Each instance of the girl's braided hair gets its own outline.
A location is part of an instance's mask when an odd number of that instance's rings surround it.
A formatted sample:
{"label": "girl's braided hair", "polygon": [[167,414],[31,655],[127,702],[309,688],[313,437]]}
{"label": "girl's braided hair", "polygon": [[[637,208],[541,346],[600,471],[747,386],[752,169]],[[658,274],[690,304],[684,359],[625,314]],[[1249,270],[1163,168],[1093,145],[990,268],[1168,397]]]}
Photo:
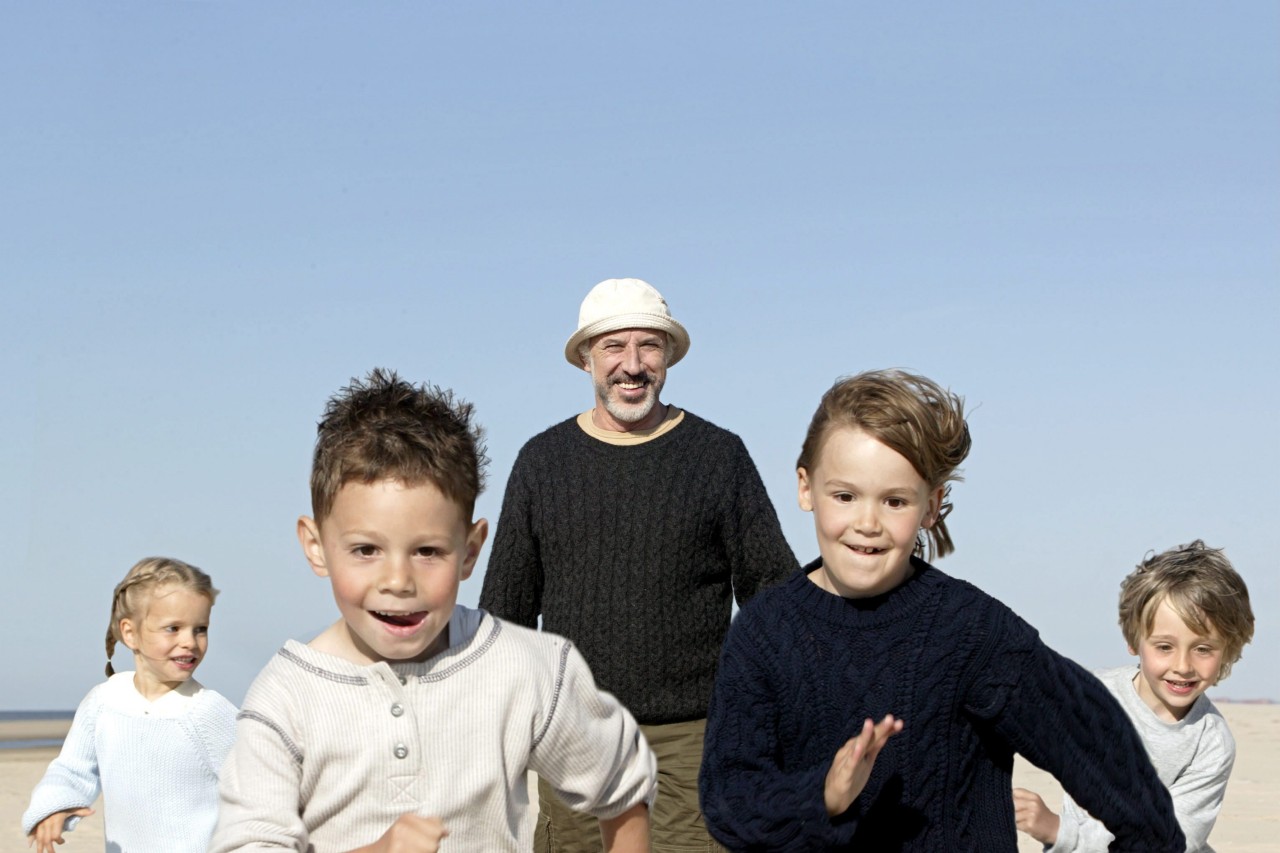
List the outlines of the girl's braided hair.
{"label": "girl's braided hair", "polygon": [[106,646],[107,662],[105,671],[108,678],[115,674],[111,661],[117,643],[122,641],[119,625],[122,619],[137,619],[144,611],[149,596],[160,586],[175,585],[208,597],[211,603],[217,598],[218,590],[214,588],[210,577],[198,568],[177,559],[161,557],[148,557],[136,563],[114,590],[110,621],[106,634]]}

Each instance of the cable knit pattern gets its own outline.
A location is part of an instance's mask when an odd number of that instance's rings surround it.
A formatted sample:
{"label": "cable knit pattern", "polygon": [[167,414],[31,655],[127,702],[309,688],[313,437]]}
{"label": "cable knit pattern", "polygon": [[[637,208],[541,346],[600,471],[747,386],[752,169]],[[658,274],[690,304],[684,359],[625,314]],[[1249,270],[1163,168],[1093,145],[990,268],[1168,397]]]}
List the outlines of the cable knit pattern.
{"label": "cable knit pattern", "polygon": [[612,696],[597,690],[582,656],[562,638],[504,623],[487,614],[459,606],[449,624],[451,647],[428,661],[358,665],[290,641],[267,665],[251,687],[239,719],[236,742],[223,771],[220,820],[209,851],[284,850],[332,853],[373,843],[404,813],[440,818],[449,834],[445,849],[491,853],[532,850],[534,823],[526,783],[530,768],[549,781],[570,806],[598,817],[614,817],[640,802],[651,802],[656,788],[656,762],[635,721]]}
{"label": "cable knit pattern", "polygon": [[729,623],[733,597],[744,603],[766,584],[780,581],[797,567],[762,482],[743,442],[735,435],[685,411],[683,424],[645,443],[615,446],[586,435],[572,418],[532,438],[520,452],[508,482],[480,601],[483,608],[524,626],[537,627],[566,636],[578,646],[602,688],[614,693],[645,725],[704,718],[719,654]]}
{"label": "cable knit pattern", "polygon": [[[1045,646],[1033,629],[996,599],[915,559],[913,576],[891,592],[870,599],[845,599],[822,590],[806,578],[817,562],[745,606],[729,632],[711,705],[700,784],[702,809],[713,835],[730,849],[761,851],[856,850],[929,851],[1016,851],[1011,789],[1012,756],[1018,751],[1053,775],[1117,833],[1117,850],[1181,853],[1185,846],[1168,797],[1119,705],[1093,676]],[[880,754],[867,786],[844,815],[827,817],[823,797],[824,777],[837,750],[870,718],[878,721],[889,712],[905,723]]]}
{"label": "cable knit pattern", "polygon": [[[168,710],[160,703],[180,697],[165,697],[150,705],[133,687],[133,672],[121,672],[91,690],[80,705],[61,750],[34,791],[22,823],[27,834],[42,820],[55,812],[91,806],[101,791],[104,797],[104,835],[108,851],[165,851],[169,853],[204,853],[218,815],[217,775],[233,741],[236,709],[227,699],[192,680],[180,687],[183,702]],[[68,818],[64,829],[74,829],[80,818]]]}
{"label": "cable knit pattern", "polygon": [[[1178,822],[1186,837],[1188,853],[1212,853],[1208,838],[1220,811],[1235,757],[1235,743],[1225,720],[1206,694],[1199,696],[1183,719],[1173,724],[1160,719],[1138,694],[1134,684],[1137,667],[1125,666],[1096,672],[1104,685],[1118,700],[1140,735],[1160,779],[1169,788]],[[1106,853],[1114,836],[1098,821],[1094,820],[1067,795],[1064,800],[1058,837],[1054,846],[1045,848],[1052,853]]]}

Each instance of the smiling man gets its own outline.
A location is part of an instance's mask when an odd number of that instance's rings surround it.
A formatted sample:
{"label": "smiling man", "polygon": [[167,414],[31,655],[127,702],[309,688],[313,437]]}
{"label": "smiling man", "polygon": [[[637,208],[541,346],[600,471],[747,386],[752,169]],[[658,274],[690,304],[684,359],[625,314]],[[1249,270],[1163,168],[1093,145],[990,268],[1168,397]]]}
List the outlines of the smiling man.
{"label": "smiling man", "polygon": [[[719,850],[705,830],[697,801],[697,777],[710,692],[735,597],[742,604],[765,585],[784,579],[798,568],[758,473],[740,437],[661,400],[668,370],[686,356],[691,340],[658,291],[639,279],[610,279],[592,289],[581,305],[578,327],[564,347],[566,361],[590,375],[595,395],[594,407],[535,436],[521,449],[507,486],[480,602],[483,609],[512,621],[569,637],[588,661],[600,687],[616,695],[637,718],[658,759],[659,793],[651,815],[653,851]],[[540,787],[541,812],[535,846],[540,851],[601,850],[599,830],[560,803],[547,787]]]}

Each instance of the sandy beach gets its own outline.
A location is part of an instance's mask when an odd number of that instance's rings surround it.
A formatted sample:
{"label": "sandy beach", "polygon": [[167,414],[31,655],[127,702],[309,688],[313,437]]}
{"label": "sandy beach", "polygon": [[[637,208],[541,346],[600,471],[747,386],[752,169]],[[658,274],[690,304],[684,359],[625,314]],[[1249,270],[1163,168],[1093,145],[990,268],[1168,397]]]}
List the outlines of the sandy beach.
{"label": "sandy beach", "polygon": [[[1276,850],[1276,840],[1280,835],[1280,817],[1275,804],[1280,801],[1280,705],[1224,704],[1219,705],[1237,740],[1237,760],[1222,813],[1210,841],[1218,853],[1261,853]],[[0,749],[0,853],[20,853],[29,849],[19,823],[31,791],[58,750],[53,747]],[[63,737],[70,720],[20,720],[0,722],[0,742]],[[104,848],[100,801],[93,806],[98,813],[82,821],[79,829],[66,835],[67,843],[59,848],[59,853],[100,853]],[[1020,760],[1015,768],[1014,784],[1039,792],[1053,808],[1061,802],[1061,789],[1051,777]],[[1040,846],[1020,834],[1019,853],[1039,853]]]}

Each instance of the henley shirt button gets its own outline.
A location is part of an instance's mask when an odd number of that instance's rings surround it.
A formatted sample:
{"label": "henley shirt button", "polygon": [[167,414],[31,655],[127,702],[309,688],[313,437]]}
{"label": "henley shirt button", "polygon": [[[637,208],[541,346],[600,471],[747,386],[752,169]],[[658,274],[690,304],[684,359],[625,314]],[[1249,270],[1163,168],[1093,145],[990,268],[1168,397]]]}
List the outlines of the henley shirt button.
{"label": "henley shirt button", "polygon": [[395,703],[391,705],[390,710],[391,714],[395,717],[399,717],[403,715],[404,711],[403,706],[399,703]]}
{"label": "henley shirt button", "polygon": [[395,757],[399,759],[405,759],[408,754],[408,748],[403,744],[397,744],[394,750]]}
{"label": "henley shirt button", "polygon": [[403,675],[398,675],[398,679],[401,685],[407,685],[407,677]]}

